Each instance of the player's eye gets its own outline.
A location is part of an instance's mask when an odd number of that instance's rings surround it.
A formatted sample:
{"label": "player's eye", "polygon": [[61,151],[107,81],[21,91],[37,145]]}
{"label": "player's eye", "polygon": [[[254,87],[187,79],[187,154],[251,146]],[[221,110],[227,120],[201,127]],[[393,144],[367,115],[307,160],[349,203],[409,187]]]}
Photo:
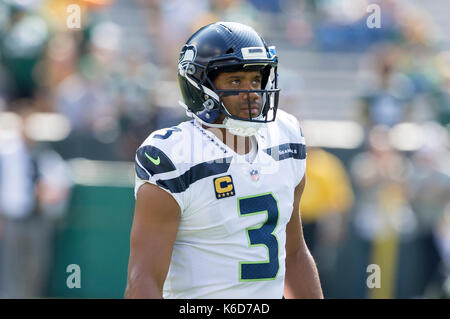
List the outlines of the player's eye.
{"label": "player's eye", "polygon": [[257,78],[255,78],[252,82],[252,86],[258,88],[262,87],[261,86],[261,79]]}
{"label": "player's eye", "polygon": [[240,80],[238,79],[233,79],[232,81],[231,79],[231,84],[235,85],[239,85],[240,84]]}

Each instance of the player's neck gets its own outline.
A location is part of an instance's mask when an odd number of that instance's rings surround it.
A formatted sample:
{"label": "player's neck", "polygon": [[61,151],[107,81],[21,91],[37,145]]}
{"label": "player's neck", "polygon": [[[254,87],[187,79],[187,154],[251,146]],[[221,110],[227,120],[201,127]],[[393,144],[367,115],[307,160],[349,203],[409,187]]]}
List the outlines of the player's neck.
{"label": "player's neck", "polygon": [[236,135],[233,134],[224,128],[214,128],[208,127],[203,125],[204,128],[208,130],[214,134],[226,145],[235,152],[240,155],[246,154],[250,152],[250,138]]}
{"label": "player's neck", "polygon": [[232,134],[231,134],[228,130],[222,129],[226,131],[223,136],[224,136],[223,142],[235,152],[240,155],[246,154],[250,152],[250,139],[249,137],[245,137]]}

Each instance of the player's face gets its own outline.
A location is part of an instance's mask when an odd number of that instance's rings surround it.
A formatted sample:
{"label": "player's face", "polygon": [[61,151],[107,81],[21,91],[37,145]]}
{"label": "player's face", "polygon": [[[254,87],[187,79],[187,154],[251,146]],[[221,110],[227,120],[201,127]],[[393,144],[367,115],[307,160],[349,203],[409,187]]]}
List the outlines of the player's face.
{"label": "player's face", "polygon": [[[256,93],[243,93],[245,92],[239,94],[226,96],[222,93],[222,101],[231,115],[243,118],[250,118],[250,112],[252,118],[257,117],[260,113],[262,106],[262,98],[260,94]],[[261,73],[258,71],[237,71],[239,72],[220,73],[215,79],[214,84],[218,90],[261,90]],[[218,119],[222,121],[224,117],[224,114]],[[250,111],[249,108],[249,99],[250,101]]]}

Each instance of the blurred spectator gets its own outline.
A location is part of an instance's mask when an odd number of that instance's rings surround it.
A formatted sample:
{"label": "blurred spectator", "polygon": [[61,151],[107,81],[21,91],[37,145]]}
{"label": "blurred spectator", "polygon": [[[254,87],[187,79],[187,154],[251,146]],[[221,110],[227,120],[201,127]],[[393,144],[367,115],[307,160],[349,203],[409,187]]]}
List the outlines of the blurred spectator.
{"label": "blurred spectator", "polygon": [[450,202],[450,173],[448,164],[450,159],[450,154],[448,150],[449,142],[446,130],[435,123],[428,123],[423,126],[425,139],[424,144],[413,156],[412,160],[414,172],[411,177],[409,185],[409,194],[411,205],[418,219],[418,231],[416,242],[428,247],[425,251],[426,266],[423,270],[423,282],[421,288],[424,294],[428,294],[432,297],[437,297],[439,289],[442,289],[443,283],[447,274],[447,233],[442,230],[442,225],[446,225],[446,211]]}
{"label": "blurred spectator", "polygon": [[347,216],[353,204],[354,196],[351,184],[345,168],[338,158],[325,150],[318,148],[309,148],[307,157],[306,176],[307,183],[300,207],[305,240],[316,261],[321,278],[321,282],[325,297],[336,297],[335,293],[336,259],[344,239],[346,231]]}
{"label": "blurred spectator", "polygon": [[192,32],[191,31],[196,21],[206,15],[210,8],[209,0],[175,0],[169,1],[155,0],[152,9],[157,11],[157,31],[155,33],[157,44],[160,48],[160,55],[157,62],[162,64],[175,71],[178,60],[178,56],[180,49]]}
{"label": "blurred spectator", "polygon": [[[363,51],[378,43],[401,43],[410,46],[427,46],[436,44],[438,33],[431,17],[422,10],[407,1],[385,0],[368,1],[364,0],[324,0],[317,2],[316,9],[318,19],[317,20],[316,36],[319,47],[324,50],[355,51]],[[369,4],[379,5],[380,28],[369,28],[366,21],[374,12],[367,11]]]}
{"label": "blurred spectator", "polygon": [[430,290],[434,289],[431,295],[433,297],[450,299],[450,204],[448,204],[445,209],[443,213],[436,224],[435,228],[434,233],[435,238],[442,261],[442,263],[439,268],[439,272],[437,277],[443,278],[442,282],[434,282],[434,288],[432,285]]}
{"label": "blurred spectator", "polygon": [[[209,2],[211,2],[212,8],[212,12],[217,16],[217,20],[228,21],[240,22],[245,21],[249,25],[255,28],[264,27],[264,25],[257,20],[260,18],[260,13],[258,10],[263,9],[259,6],[255,6],[250,3],[250,1],[240,0],[213,0]],[[270,25],[270,21],[268,21],[264,24],[269,25]],[[270,5],[269,1],[263,1],[269,5]]]}
{"label": "blurred spectator", "polygon": [[31,98],[40,79],[33,76],[33,71],[36,65],[43,53],[50,35],[47,25],[44,19],[34,12],[23,7],[18,3],[7,6],[0,4],[2,10],[9,10],[9,18],[5,24],[6,26],[0,33],[0,57],[10,83],[8,83],[10,89],[8,99],[23,98]]}
{"label": "blurred spectator", "polygon": [[408,203],[406,186],[411,173],[411,163],[391,146],[388,135],[389,129],[384,126],[375,126],[370,131],[368,139],[368,151],[360,154],[352,161],[351,170],[358,191],[356,195],[355,212],[353,219],[357,240],[368,243],[366,248],[369,252],[368,260],[364,261],[360,260],[364,268],[371,263],[379,266],[381,270],[381,288],[368,290],[369,297],[376,298],[395,298],[395,281],[399,250],[398,247],[400,234],[410,236],[417,230],[417,219]]}
{"label": "blurred spectator", "polygon": [[408,117],[408,107],[407,103],[413,94],[413,89],[411,81],[403,74],[398,71],[399,60],[403,57],[403,52],[399,47],[393,46],[382,46],[373,52],[372,60],[374,69],[372,74],[375,78],[371,79],[365,86],[366,91],[362,99],[363,122],[370,127],[373,125],[385,125],[390,127],[403,121]]}
{"label": "blurred spectator", "polygon": [[318,1],[317,8],[318,17],[316,27],[316,40],[321,50],[346,51],[363,51],[370,47],[377,42],[388,41],[394,41],[399,38],[400,29],[395,18],[396,13],[400,6],[399,2],[391,1],[375,1],[380,7],[382,15],[380,28],[369,28],[367,25],[367,20],[371,12],[366,12],[369,4],[366,0],[326,0],[322,1]]}
{"label": "blurred spectator", "polygon": [[436,83],[431,89],[429,93],[429,99],[431,107],[434,112],[435,118],[436,121],[445,126],[450,124],[450,52],[443,52],[438,54],[434,60],[434,70],[436,70]]}
{"label": "blurred spectator", "polygon": [[69,196],[70,182],[66,165],[59,155],[44,146],[35,142],[27,132],[27,122],[33,114],[32,107],[28,100],[17,100],[11,107],[20,117],[18,130],[14,133],[0,130],[0,216],[3,227],[2,245],[0,261],[1,277],[0,297],[5,298],[32,298],[44,296],[53,256],[54,234],[56,223],[65,212]]}
{"label": "blurred spectator", "polygon": [[253,5],[253,6],[259,10],[264,12],[268,12],[271,14],[276,14],[281,12],[281,4],[282,0],[249,0],[247,1]]}
{"label": "blurred spectator", "polygon": [[[427,287],[436,280],[442,282],[442,278],[437,278],[437,268],[440,263],[436,244],[432,237],[435,224],[449,198],[450,182],[448,175],[438,173],[433,162],[437,157],[428,152],[418,153],[413,161],[393,147],[390,141],[389,127],[383,126],[375,126],[370,131],[368,139],[368,151],[357,155],[351,165],[352,175],[358,190],[353,223],[356,233],[356,239],[367,244],[368,257],[366,261],[359,260],[361,266],[365,267],[369,264],[377,264],[381,270],[381,287],[367,291],[372,298],[402,298],[425,297]],[[435,140],[430,133],[430,140]]]}

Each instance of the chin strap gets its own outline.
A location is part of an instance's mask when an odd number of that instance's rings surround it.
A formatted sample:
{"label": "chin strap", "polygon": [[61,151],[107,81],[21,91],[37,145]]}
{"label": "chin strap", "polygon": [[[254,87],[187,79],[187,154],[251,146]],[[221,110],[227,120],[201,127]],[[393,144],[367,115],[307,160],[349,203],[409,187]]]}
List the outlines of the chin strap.
{"label": "chin strap", "polygon": [[[229,118],[225,118],[222,124],[216,124],[205,122],[202,118],[190,111],[186,105],[183,102],[179,101],[179,103],[182,107],[186,109],[186,115],[190,117],[194,118],[206,126],[217,128],[224,128],[228,130],[231,134],[246,137],[254,135],[261,129],[264,123],[257,123],[237,120]],[[262,117],[261,115],[254,119]]]}
{"label": "chin strap", "polygon": [[237,120],[229,118],[226,118],[223,122],[224,125],[230,132],[232,134],[245,137],[255,135],[259,130],[262,126],[263,123],[255,123],[244,121]]}
{"label": "chin strap", "polygon": [[221,113],[219,110],[215,109],[210,111],[206,110],[202,111],[196,114],[199,118],[200,118],[205,122],[209,123],[213,123],[220,117]]}

